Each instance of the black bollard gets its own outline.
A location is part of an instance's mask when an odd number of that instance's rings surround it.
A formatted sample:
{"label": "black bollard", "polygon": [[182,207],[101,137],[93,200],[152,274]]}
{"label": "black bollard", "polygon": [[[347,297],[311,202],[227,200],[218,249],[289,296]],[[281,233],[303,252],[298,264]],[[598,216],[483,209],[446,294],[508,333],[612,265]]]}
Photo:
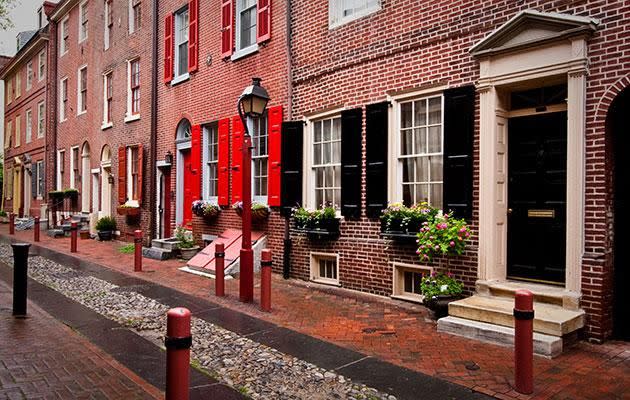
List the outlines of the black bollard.
{"label": "black bollard", "polygon": [[31,245],[28,243],[16,243],[11,245],[13,249],[14,261],[13,297],[13,316],[26,316],[27,312],[27,283],[28,257],[29,249]]}

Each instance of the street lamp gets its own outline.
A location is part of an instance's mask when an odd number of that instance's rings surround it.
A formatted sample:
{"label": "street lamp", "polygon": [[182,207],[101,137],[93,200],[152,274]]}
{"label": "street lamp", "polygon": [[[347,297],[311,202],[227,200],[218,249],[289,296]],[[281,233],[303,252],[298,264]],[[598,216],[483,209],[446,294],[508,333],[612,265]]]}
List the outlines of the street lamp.
{"label": "street lamp", "polygon": [[254,275],[253,268],[253,255],[251,239],[251,163],[251,149],[252,151],[251,139],[247,123],[247,118],[259,118],[263,115],[269,100],[269,96],[266,90],[260,85],[261,78],[252,78],[252,84],[245,88],[238,100],[237,105],[238,112],[241,119],[244,131],[242,154],[242,201],[243,205],[242,210],[242,245],[240,253],[240,272],[239,295],[240,301],[245,302],[249,302],[253,301]]}

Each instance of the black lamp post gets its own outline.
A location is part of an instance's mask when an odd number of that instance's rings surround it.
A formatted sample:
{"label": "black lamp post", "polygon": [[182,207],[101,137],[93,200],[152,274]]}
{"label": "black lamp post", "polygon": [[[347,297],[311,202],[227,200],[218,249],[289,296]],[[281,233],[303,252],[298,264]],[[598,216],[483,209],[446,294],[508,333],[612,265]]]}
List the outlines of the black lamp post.
{"label": "black lamp post", "polygon": [[242,152],[242,201],[243,205],[242,216],[242,247],[240,253],[240,272],[239,295],[240,301],[245,302],[249,302],[253,301],[254,274],[253,269],[253,255],[251,239],[251,205],[252,201],[251,184],[251,149],[252,151],[251,139],[247,123],[247,117],[252,118],[259,118],[263,115],[269,100],[269,96],[266,90],[260,85],[261,78],[252,78],[252,84],[245,89],[239,98],[237,104],[237,109],[243,125],[244,133]]}

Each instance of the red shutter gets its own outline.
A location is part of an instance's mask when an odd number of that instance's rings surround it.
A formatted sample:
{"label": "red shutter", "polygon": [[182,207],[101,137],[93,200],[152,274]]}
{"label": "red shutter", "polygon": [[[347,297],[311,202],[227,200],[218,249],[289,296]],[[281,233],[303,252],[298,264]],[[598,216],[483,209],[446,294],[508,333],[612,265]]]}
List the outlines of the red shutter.
{"label": "red shutter", "polygon": [[198,0],[189,0],[189,30],[188,53],[188,72],[194,72],[198,70],[198,14],[199,4]]}
{"label": "red shutter", "polygon": [[233,0],[222,0],[221,11],[221,57],[228,57],[232,55],[233,51]]}
{"label": "red shutter", "polygon": [[143,204],[142,203],[143,195],[143,164],[144,166],[143,159],[143,145],[139,143],[138,148],[138,163],[137,167],[138,175],[138,179],[137,200],[139,205]]}
{"label": "red shutter", "polygon": [[268,186],[267,190],[268,194],[268,206],[281,206],[281,200],[281,132],[283,117],[282,110],[282,106],[269,107],[267,116],[268,120]]}
{"label": "red shutter", "polygon": [[271,35],[271,0],[257,0],[257,42],[260,43],[269,39]]}
{"label": "red shutter", "polygon": [[126,178],[127,174],[126,157],[126,147],[122,146],[118,148],[118,200],[119,204],[124,204],[127,200],[127,183]]}
{"label": "red shutter", "polygon": [[242,157],[243,135],[243,125],[239,115],[232,117],[232,164],[231,162],[232,170],[232,203],[234,203],[242,200]]}
{"label": "red shutter", "polygon": [[193,201],[201,198],[201,152],[202,148],[201,143],[201,125],[193,125],[191,131],[191,152],[192,178],[191,183],[192,189],[191,193]]}
{"label": "red shutter", "polygon": [[164,82],[167,83],[171,81],[173,76],[173,52],[174,48],[173,39],[173,14],[168,14],[165,19],[165,23],[164,26],[165,30],[164,49]]}
{"label": "red shutter", "polygon": [[226,118],[219,121],[218,130],[218,205],[225,206],[229,205],[228,197],[229,187],[229,127],[230,119]]}

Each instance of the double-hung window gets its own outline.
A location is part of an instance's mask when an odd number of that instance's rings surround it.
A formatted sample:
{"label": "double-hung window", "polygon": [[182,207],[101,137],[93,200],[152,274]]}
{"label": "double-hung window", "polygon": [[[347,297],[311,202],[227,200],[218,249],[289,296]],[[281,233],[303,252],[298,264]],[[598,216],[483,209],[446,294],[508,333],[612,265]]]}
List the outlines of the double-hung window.
{"label": "double-hung window", "polygon": [[426,201],[434,207],[442,208],[443,167],[443,127],[442,96],[434,96],[399,103],[399,164],[401,171],[402,199],[407,206]]}
{"label": "double-hung window", "polygon": [[36,194],[35,192],[36,197],[41,199],[43,197],[44,187],[44,162],[45,161],[41,160],[36,162],[36,176],[34,177],[36,180]]}
{"label": "double-hung window", "polygon": [[57,176],[56,189],[60,191],[63,187],[65,167],[65,150],[58,150],[57,157]]}
{"label": "double-hung window", "polygon": [[314,175],[314,207],[319,208],[325,205],[330,205],[336,208],[340,208],[341,198],[341,118],[337,115],[336,117],[318,120],[313,123],[312,156],[312,172]]}
{"label": "double-hung window", "polygon": [[80,184],[79,165],[79,147],[71,147],[70,170],[70,188],[78,188]]}
{"label": "double-hung window", "polygon": [[31,89],[32,88],[33,76],[33,62],[32,60],[27,63],[26,70],[26,89],[27,91]]}
{"label": "double-hung window", "polygon": [[37,138],[43,138],[45,134],[45,102],[43,101],[39,103],[38,104],[38,125]]}
{"label": "double-hung window", "polygon": [[139,166],[139,146],[132,146],[127,148],[128,154],[128,181],[127,196],[129,200],[137,202],[139,201],[139,185],[141,184],[139,180],[139,168],[142,166]]}
{"label": "double-hung window", "polygon": [[188,52],[189,30],[189,11],[187,6],[175,13],[175,52],[174,75],[175,79],[187,76],[188,72]]}
{"label": "double-hung window", "polygon": [[6,95],[6,104],[10,104],[12,102],[13,94],[13,77],[9,77],[7,80]]}
{"label": "double-hung window", "polygon": [[140,60],[136,59],[130,62],[130,83],[131,105],[131,115],[140,115]]}
{"label": "double-hung window", "polygon": [[255,45],[257,41],[256,35],[257,17],[257,0],[237,0],[236,14],[237,32],[236,46],[237,50],[243,50]]}
{"label": "double-hung window", "polygon": [[39,53],[38,58],[38,81],[40,81],[44,79],[45,71],[46,58],[46,54],[45,50],[43,50]]}
{"label": "double-hung window", "polygon": [[104,47],[106,51],[110,46],[111,37],[114,23],[113,22],[113,0],[105,0],[104,7],[105,5],[105,20],[104,43]]}
{"label": "double-hung window", "polygon": [[25,120],[26,128],[25,126],[26,132],[26,143],[30,143],[32,140],[32,110],[28,109],[25,114]]}
{"label": "double-hung window", "polygon": [[260,118],[247,120],[250,128],[252,144],[253,148],[252,153],[252,170],[253,186],[252,191],[254,200],[263,203],[267,203],[268,162],[268,148],[267,115]]}
{"label": "double-hung window", "polygon": [[11,120],[7,121],[7,122],[5,134],[5,148],[9,148],[11,146],[13,130],[12,127],[12,122]]}
{"label": "double-hung window", "polygon": [[15,119],[15,147],[19,147],[21,144],[21,116],[17,115]]}
{"label": "double-hung window", "polygon": [[77,110],[78,115],[86,112],[87,108],[87,66],[83,66],[83,67],[79,69],[78,78],[78,94],[77,101],[78,99]]}
{"label": "double-hung window", "polygon": [[68,95],[68,77],[63,77],[60,82],[60,100],[59,117],[59,121],[62,122],[66,120],[67,113]]}
{"label": "double-hung window", "polygon": [[381,8],[380,0],[329,0],[329,26],[332,28],[346,23],[377,11]]}
{"label": "double-hung window", "polygon": [[142,14],[141,0],[129,0],[129,33],[132,33],[136,31],[141,28]]}
{"label": "double-hung window", "polygon": [[204,139],[204,175],[203,182],[206,182],[203,186],[203,198],[212,201],[216,201],[218,197],[218,126],[210,125],[203,128]]}
{"label": "double-hung window", "polygon": [[112,114],[113,92],[113,87],[112,72],[107,72],[103,77],[104,90],[103,92],[104,96],[103,123],[102,129],[103,128],[111,126],[112,120]]}
{"label": "double-hung window", "polygon": [[61,40],[60,41],[60,56],[62,56],[67,53],[69,46],[69,30],[68,26],[69,22],[69,16],[67,16],[63,18],[61,22],[60,33]]}
{"label": "double-hung window", "polygon": [[79,43],[87,39],[88,35],[88,1],[84,1],[84,2],[80,4],[79,11]]}
{"label": "double-hung window", "polygon": [[15,92],[15,97],[16,99],[20,97],[21,95],[21,70],[18,70],[17,75],[16,73]]}

